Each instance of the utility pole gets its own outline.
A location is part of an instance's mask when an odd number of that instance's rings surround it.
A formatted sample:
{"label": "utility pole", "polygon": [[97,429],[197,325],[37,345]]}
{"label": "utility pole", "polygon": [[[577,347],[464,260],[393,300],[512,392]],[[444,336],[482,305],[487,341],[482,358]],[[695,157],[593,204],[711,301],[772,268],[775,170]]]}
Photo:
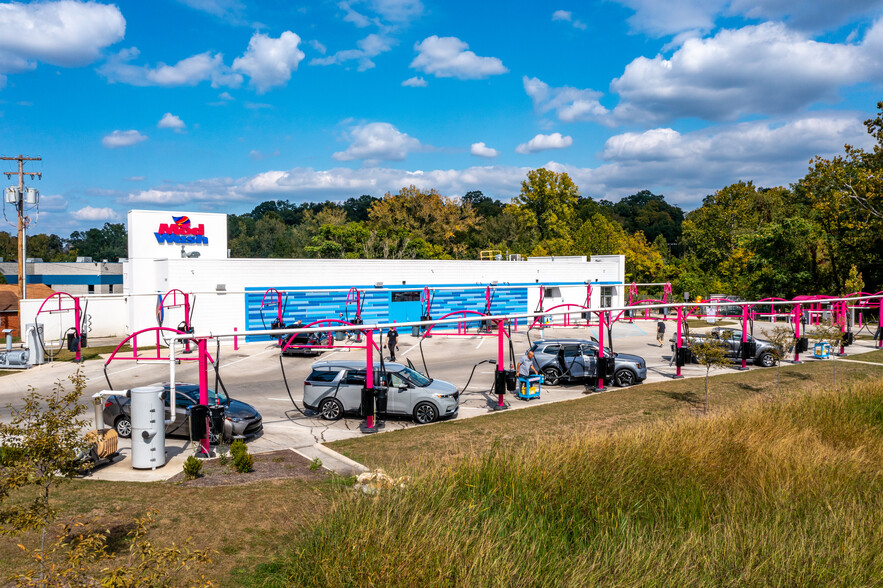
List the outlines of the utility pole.
{"label": "utility pole", "polygon": [[17,157],[0,157],[0,160],[18,161],[18,172],[3,172],[9,179],[13,175],[18,175],[18,196],[16,204],[18,235],[18,294],[20,299],[24,298],[26,294],[25,275],[25,228],[25,220],[23,214],[25,196],[24,195],[24,175],[29,175],[33,181],[35,176],[41,179],[43,174],[39,172],[25,172],[23,169],[24,161],[41,161],[41,157],[25,157],[21,155]]}

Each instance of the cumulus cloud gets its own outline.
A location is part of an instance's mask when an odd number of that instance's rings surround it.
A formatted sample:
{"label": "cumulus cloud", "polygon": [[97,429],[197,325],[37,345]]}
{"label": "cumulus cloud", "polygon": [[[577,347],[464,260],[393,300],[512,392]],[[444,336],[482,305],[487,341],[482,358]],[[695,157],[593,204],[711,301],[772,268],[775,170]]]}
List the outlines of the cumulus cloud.
{"label": "cumulus cloud", "polygon": [[358,71],[364,71],[375,67],[375,63],[370,59],[382,53],[390,50],[392,46],[392,40],[386,37],[375,34],[370,34],[366,38],[362,39],[357,42],[358,49],[342,50],[330,56],[321,58],[315,58],[311,60],[310,65],[326,65],[339,64],[354,60],[358,61]]}
{"label": "cumulus cloud", "polygon": [[250,77],[250,84],[261,94],[273,87],[285,85],[291,77],[291,71],[296,70],[299,63],[305,55],[298,47],[301,39],[298,35],[290,31],[284,31],[277,40],[262,33],[255,33],[250,40],[248,48],[244,55],[234,60],[233,65],[233,70],[242,72]]}
{"label": "cumulus cloud", "polygon": [[552,21],[561,21],[570,23],[573,27],[579,29],[584,30],[587,28],[586,24],[579,20],[573,19],[572,12],[563,10],[556,10],[552,16]]}
{"label": "cumulus cloud", "polygon": [[110,134],[102,138],[102,145],[107,148],[111,149],[131,146],[146,140],[148,137],[135,130],[129,130],[123,131],[119,130],[115,130]]}
{"label": "cumulus cloud", "polygon": [[521,144],[516,147],[516,152],[522,154],[529,154],[551,149],[563,149],[571,146],[573,141],[571,136],[563,136],[558,132],[548,135],[538,134],[526,143]]}
{"label": "cumulus cloud", "polygon": [[403,81],[401,85],[408,87],[425,87],[429,85],[423,77],[414,76],[410,78]]}
{"label": "cumulus cloud", "polygon": [[424,7],[420,0],[371,0],[370,5],[384,20],[398,24],[406,24],[423,13]]}
{"label": "cumulus cloud", "polygon": [[232,72],[223,62],[223,55],[219,53],[206,52],[183,59],[171,66],[161,62],[155,67],[134,65],[130,63],[140,55],[138,48],[134,47],[120,51],[97,70],[110,81],[137,86],[161,86],[165,87],[186,86],[194,86],[205,81],[210,81],[213,87],[227,86],[238,87],[242,82],[242,76]]}
{"label": "cumulus cloud", "polygon": [[713,29],[718,19],[736,16],[760,20],[773,20],[786,22],[790,27],[803,30],[830,30],[858,17],[879,15],[883,0],[816,0],[812,2],[791,2],[783,0],[671,0],[663,3],[656,0],[615,0],[636,12],[627,20],[633,30],[655,36],[675,35],[689,31],[707,32]]}
{"label": "cumulus cloud", "polygon": [[592,121],[610,124],[610,113],[607,108],[600,104],[599,98],[603,95],[593,90],[568,87],[553,88],[537,78],[530,78],[523,76],[523,83],[524,89],[533,102],[535,110],[542,114],[554,110],[559,120],[566,122],[583,121]]}
{"label": "cumulus cloud", "polygon": [[696,117],[712,120],[727,120],[749,113],[772,114],[790,113],[815,102],[836,100],[838,88],[883,77],[883,20],[874,25],[860,46],[817,42],[787,28],[780,23],[766,23],[734,30],[723,30],[708,39],[690,39],[668,59],[658,54],[654,59],[639,57],[626,66],[623,75],[611,82],[611,89],[620,95],[621,101],[613,113],[621,120],[650,122],[685,117]]}
{"label": "cumulus cloud", "polygon": [[71,212],[71,215],[74,219],[84,221],[110,221],[118,219],[118,215],[112,208],[106,207],[99,208],[87,206],[78,210]]}
{"label": "cumulus cloud", "polygon": [[181,132],[186,126],[186,125],[181,118],[168,112],[166,112],[156,126],[159,128],[164,128],[173,129],[177,132]]}
{"label": "cumulus cloud", "polygon": [[487,158],[494,158],[499,155],[499,151],[495,149],[489,147],[483,142],[478,142],[471,145],[470,153],[475,156]]}
{"label": "cumulus cloud", "polygon": [[422,146],[419,140],[401,132],[389,123],[380,122],[354,126],[348,133],[351,144],[346,150],[334,153],[332,157],[339,161],[364,160],[366,164],[371,165],[381,161],[400,161],[405,159],[408,153],[420,150]]}
{"label": "cumulus cloud", "polygon": [[503,64],[501,60],[495,57],[481,57],[468,50],[468,44],[455,37],[439,37],[434,35],[415,45],[415,50],[419,53],[412,62],[410,67],[438,77],[455,77],[462,80],[469,79],[482,79],[492,75],[500,75],[509,71]]}
{"label": "cumulus cloud", "polygon": [[126,23],[118,7],[91,2],[77,2],[69,0],[24,4],[15,2],[0,4],[0,71],[8,73],[33,69],[38,61],[64,67],[74,67],[86,65],[99,58],[103,49],[124,38]]}

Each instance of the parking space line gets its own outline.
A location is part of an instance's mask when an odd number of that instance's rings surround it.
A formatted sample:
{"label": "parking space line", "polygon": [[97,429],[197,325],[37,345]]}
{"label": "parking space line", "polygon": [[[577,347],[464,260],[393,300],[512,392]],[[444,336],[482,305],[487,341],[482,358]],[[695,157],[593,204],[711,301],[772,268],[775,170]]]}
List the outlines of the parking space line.
{"label": "parking space line", "polygon": [[477,346],[474,348],[476,349],[480,348],[485,341],[486,339],[486,337],[481,337],[479,342]]}

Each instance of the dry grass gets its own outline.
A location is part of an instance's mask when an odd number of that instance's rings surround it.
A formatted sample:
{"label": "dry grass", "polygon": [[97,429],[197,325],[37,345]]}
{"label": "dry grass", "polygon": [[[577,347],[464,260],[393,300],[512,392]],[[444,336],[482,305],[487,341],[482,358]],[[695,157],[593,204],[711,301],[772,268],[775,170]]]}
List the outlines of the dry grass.
{"label": "dry grass", "polygon": [[[369,437],[344,440],[328,444],[332,448],[370,467],[382,467],[397,474],[404,474],[408,469],[437,462],[452,464],[468,454],[485,451],[494,444],[501,446],[522,446],[569,436],[573,433],[611,432],[625,426],[701,412],[704,386],[702,378],[691,378],[617,389],[566,402],[538,406],[504,413],[447,422],[425,427],[416,427]],[[782,390],[803,391],[830,384],[833,380],[830,362],[809,361],[798,365],[786,365],[781,368],[781,385],[777,384],[777,368],[744,372],[734,372],[712,377],[710,381],[710,406],[713,413],[737,406],[754,397],[775,398],[781,396]],[[874,366],[837,361],[837,383],[883,378],[883,371]],[[883,351],[861,354],[861,361],[883,362]]]}
{"label": "dry grass", "polygon": [[[54,503],[61,511],[60,522],[95,521],[95,528],[110,531],[111,543],[124,551],[128,548],[121,539],[133,526],[134,518],[145,514],[148,508],[159,509],[159,514],[148,538],[158,544],[182,543],[189,536],[195,548],[217,550],[206,576],[218,580],[222,586],[237,586],[236,573],[277,557],[294,536],[316,520],[317,514],[329,510],[335,490],[332,483],[295,480],[278,480],[205,489],[165,483],[129,483],[76,480],[56,490]],[[23,566],[24,561],[15,543],[22,542],[32,547],[38,545],[38,535],[29,534],[19,538],[0,538],[0,579]],[[27,496],[19,495],[15,499],[26,500]]]}
{"label": "dry grass", "polygon": [[264,586],[445,586],[646,586],[878,586],[883,573],[883,384],[865,381],[834,391],[792,392],[772,403],[759,398],[738,409],[703,418],[686,416],[627,428],[617,432],[572,432],[533,445],[496,445],[489,451],[471,454],[450,467],[437,465],[419,473],[407,490],[340,502],[335,512],[309,532],[286,557],[260,568],[252,583]]}

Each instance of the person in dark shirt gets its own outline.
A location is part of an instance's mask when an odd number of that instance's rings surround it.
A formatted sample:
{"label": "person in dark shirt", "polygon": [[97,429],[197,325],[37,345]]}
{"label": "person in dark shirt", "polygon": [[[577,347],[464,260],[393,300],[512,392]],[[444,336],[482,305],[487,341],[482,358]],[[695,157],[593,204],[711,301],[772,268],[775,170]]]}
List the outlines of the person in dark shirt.
{"label": "person in dark shirt", "polygon": [[396,327],[392,327],[388,332],[387,337],[387,344],[390,354],[390,361],[396,361],[395,353],[398,348],[398,335]]}

